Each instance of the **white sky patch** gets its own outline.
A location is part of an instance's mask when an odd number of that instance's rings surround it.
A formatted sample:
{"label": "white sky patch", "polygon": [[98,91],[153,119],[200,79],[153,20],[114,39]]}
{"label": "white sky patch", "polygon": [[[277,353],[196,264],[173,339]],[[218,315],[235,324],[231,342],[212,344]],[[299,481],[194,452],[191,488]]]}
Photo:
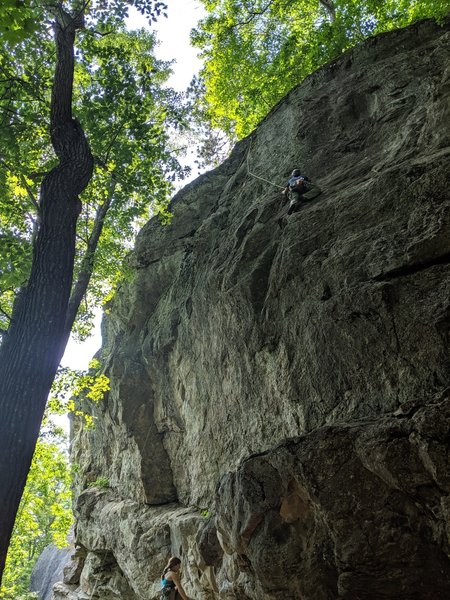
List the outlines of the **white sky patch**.
{"label": "white sky patch", "polygon": [[[167,13],[169,18],[160,17],[150,29],[154,30],[160,43],[155,50],[155,54],[158,59],[167,61],[176,60],[172,67],[174,73],[168,81],[168,86],[172,87],[178,91],[182,91],[186,89],[194,75],[200,70],[201,62],[197,56],[198,50],[191,47],[189,38],[191,29],[195,27],[197,23],[205,14],[203,7],[198,0],[166,0],[168,5]],[[139,13],[136,8],[131,7],[127,25],[129,29],[149,28],[147,21],[144,16]]]}
{"label": "white sky patch", "polygon": [[94,355],[101,347],[101,335],[100,330],[102,314],[99,309],[94,319],[94,326],[93,335],[83,342],[76,341],[71,337],[68,343],[63,357],[61,361],[61,365],[76,370],[87,370],[88,366]]}

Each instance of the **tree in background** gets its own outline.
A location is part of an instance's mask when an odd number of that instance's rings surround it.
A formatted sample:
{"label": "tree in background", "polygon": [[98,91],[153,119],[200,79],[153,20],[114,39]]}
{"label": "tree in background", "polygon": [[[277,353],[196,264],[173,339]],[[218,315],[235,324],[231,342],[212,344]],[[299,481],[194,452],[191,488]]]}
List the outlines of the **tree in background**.
{"label": "tree in background", "polygon": [[[52,543],[59,548],[67,548],[69,542],[68,535],[73,522],[72,501],[73,474],[77,471],[77,464],[70,464],[67,435],[64,429],[55,422],[55,417],[69,414],[81,418],[86,428],[95,427],[94,419],[90,414],[92,405],[102,400],[109,389],[109,379],[101,370],[101,363],[96,359],[91,359],[88,371],[79,371],[64,367],[59,368],[52,387],[30,469],[11,537],[0,594],[0,600],[33,600],[40,595],[29,591],[34,565],[45,548]],[[97,485],[105,479],[101,477],[90,485]]]}
{"label": "tree in background", "polygon": [[194,76],[185,94],[184,103],[189,125],[185,136],[188,140],[191,146],[195,147],[196,151],[196,155],[195,162],[200,172],[206,169],[215,168],[225,160],[230,152],[233,141],[233,137],[228,134],[217,126],[213,126],[214,120],[205,102],[206,87],[202,78]]}
{"label": "tree in background", "polygon": [[[73,101],[78,120],[82,122],[92,150],[94,162],[94,176],[84,194],[76,241],[75,271],[76,279],[71,298],[71,317],[88,289],[89,301],[83,303],[78,314],[77,331],[85,333],[90,324],[89,315],[116,283],[122,272],[123,257],[129,251],[138,227],[149,218],[150,211],[163,213],[171,190],[169,179],[185,174],[169,144],[168,126],[180,126],[180,97],[173,90],[162,87],[170,75],[170,65],[154,58],[155,37],[144,30],[132,33],[116,30],[114,34],[80,39],[78,48]],[[0,177],[3,183],[0,193],[0,325],[4,331],[9,325],[11,308],[16,292],[27,279],[30,269],[32,245],[38,228],[39,212],[38,200],[40,180],[55,164],[55,157],[49,146],[47,115],[53,51],[51,43],[41,61],[36,64],[35,54],[22,45],[15,45],[11,60],[0,64],[0,70],[8,81],[0,106],[0,117],[2,121],[2,153],[0,161]]]}
{"label": "tree in background", "polygon": [[[8,544],[40,427],[49,390],[83,298],[98,301],[121,279],[120,264],[129,247],[139,220],[147,218],[150,203],[157,212],[165,207],[169,186],[167,178],[183,173],[167,145],[166,123],[178,121],[177,95],[160,87],[168,74],[168,66],[157,62],[153,56],[154,38],[147,33],[125,34],[123,23],[129,2],[110,0],[93,3],[74,0],[64,2],[33,0],[21,3],[7,0],[0,5],[0,126],[2,130],[0,161],[0,307],[2,337],[0,361],[0,578],[3,571]],[[156,0],[135,0],[136,7],[153,21],[166,7]],[[93,304],[85,303],[84,318]]]}
{"label": "tree in background", "polygon": [[199,82],[194,82],[194,88],[201,91],[197,95],[197,102],[204,121],[208,121],[211,127],[222,129],[232,139],[239,139],[250,133],[256,125],[287,92],[320,66],[337,57],[344,51],[372,35],[406,25],[416,20],[428,17],[442,18],[450,12],[450,0],[202,0],[208,15],[191,34],[194,45],[200,48],[204,63]]}
{"label": "tree in background", "polygon": [[71,506],[71,481],[69,461],[63,438],[53,431],[53,435],[43,434],[38,440],[27,482],[16,519],[0,593],[1,600],[17,600],[27,597],[33,568],[39,556],[47,545],[52,543],[61,548],[67,546],[67,536],[73,520]]}

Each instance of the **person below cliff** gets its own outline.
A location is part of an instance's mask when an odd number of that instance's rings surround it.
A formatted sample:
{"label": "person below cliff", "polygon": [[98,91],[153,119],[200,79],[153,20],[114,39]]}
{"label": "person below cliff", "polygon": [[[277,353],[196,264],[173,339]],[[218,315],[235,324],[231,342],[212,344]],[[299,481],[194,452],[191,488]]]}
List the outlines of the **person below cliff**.
{"label": "person below cliff", "polygon": [[181,560],[176,557],[171,557],[164,569],[161,579],[162,588],[161,593],[161,600],[189,600],[181,584],[179,574],[181,567]]}
{"label": "person below cliff", "polygon": [[301,174],[300,169],[294,169],[288,182],[282,193],[284,196],[288,197],[290,201],[289,208],[287,212],[288,215],[295,211],[300,205],[302,201],[309,201],[321,194],[320,188],[312,183],[307,176]]}

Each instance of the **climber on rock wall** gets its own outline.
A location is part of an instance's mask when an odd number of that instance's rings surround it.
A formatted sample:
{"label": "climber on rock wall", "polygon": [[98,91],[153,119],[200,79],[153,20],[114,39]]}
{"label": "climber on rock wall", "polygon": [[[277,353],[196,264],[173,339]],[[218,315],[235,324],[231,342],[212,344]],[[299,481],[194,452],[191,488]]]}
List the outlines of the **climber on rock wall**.
{"label": "climber on rock wall", "polygon": [[181,584],[179,573],[181,566],[181,560],[177,557],[171,557],[168,562],[163,572],[161,579],[161,583],[162,587],[161,592],[161,600],[189,600]]}
{"label": "climber on rock wall", "polygon": [[300,169],[294,169],[288,182],[282,193],[285,196],[289,198],[290,202],[289,208],[287,214],[290,214],[297,209],[302,201],[309,201],[321,194],[320,188],[312,183],[307,176],[301,174]]}

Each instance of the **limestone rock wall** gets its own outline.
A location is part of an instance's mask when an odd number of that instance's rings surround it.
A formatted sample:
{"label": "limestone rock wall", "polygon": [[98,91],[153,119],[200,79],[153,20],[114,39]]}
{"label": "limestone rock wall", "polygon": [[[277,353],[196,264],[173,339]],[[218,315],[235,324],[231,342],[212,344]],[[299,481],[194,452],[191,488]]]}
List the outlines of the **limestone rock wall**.
{"label": "limestone rock wall", "polygon": [[[372,39],[310,76],[272,111],[254,132],[236,146],[228,161],[180,191],[172,201],[173,222],[165,227],[153,218],[140,233],[133,258],[134,279],[121,290],[104,325],[103,358],[112,388],[104,402],[95,408],[96,428],[92,431],[75,424],[73,458],[78,465],[77,542],[85,554],[80,580],[59,587],[54,598],[156,599],[160,572],[169,554],[182,555],[187,593],[197,599],[371,599],[437,600],[450,597],[448,444],[450,368],[448,351],[450,227],[448,183],[450,105],[449,26],[425,22]],[[297,165],[322,188],[323,194],[287,217],[280,188]],[[100,476],[108,478],[108,490],[87,487]]]}

